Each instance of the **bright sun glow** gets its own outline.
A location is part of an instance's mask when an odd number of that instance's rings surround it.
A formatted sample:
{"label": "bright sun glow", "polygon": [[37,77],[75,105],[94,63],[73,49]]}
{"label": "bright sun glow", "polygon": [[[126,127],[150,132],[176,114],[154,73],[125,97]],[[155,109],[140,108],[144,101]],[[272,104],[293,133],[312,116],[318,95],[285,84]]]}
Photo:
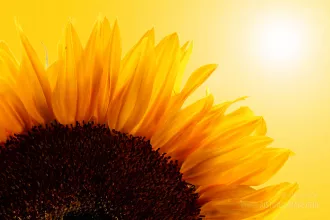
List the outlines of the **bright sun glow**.
{"label": "bright sun glow", "polygon": [[253,39],[252,48],[253,52],[263,64],[269,67],[291,67],[301,61],[302,57],[306,52],[305,42],[306,40],[305,26],[303,22],[299,19],[295,19],[289,16],[282,16],[276,15],[264,17],[258,20],[258,23],[253,31]]}
{"label": "bright sun glow", "polygon": [[266,25],[262,29],[260,45],[261,53],[268,59],[275,61],[287,61],[292,60],[298,58],[302,48],[302,33],[298,30],[296,25],[293,24],[288,21],[274,21]]}

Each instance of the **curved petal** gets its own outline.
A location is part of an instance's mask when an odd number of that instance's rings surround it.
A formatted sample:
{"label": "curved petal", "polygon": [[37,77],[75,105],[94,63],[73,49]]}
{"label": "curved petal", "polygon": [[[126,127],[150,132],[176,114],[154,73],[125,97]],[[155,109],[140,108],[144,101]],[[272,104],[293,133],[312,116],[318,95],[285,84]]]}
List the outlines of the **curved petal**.
{"label": "curved petal", "polygon": [[138,127],[136,131],[137,135],[141,136],[145,136],[146,138],[150,138],[156,130],[156,127],[160,122],[165,112],[164,109],[168,109],[167,108],[170,102],[177,74],[180,68],[181,52],[179,45],[178,35],[175,33],[165,38],[157,45],[155,49],[156,53],[156,60],[155,79],[153,83],[153,88],[149,107],[145,115],[143,120]]}
{"label": "curved petal", "polygon": [[[263,136],[248,136],[239,140],[234,144],[215,149],[202,148],[195,151],[192,155],[187,158],[182,167],[180,171],[184,173],[184,177],[188,179],[186,180],[192,179],[200,175],[206,176],[210,172],[215,170],[219,173],[221,172],[225,172],[233,168],[242,164],[249,159],[253,159],[262,153],[263,149],[273,141],[271,138]],[[205,185],[203,184],[197,184],[200,185]]]}
{"label": "curved petal", "polygon": [[210,128],[219,126],[218,125],[225,115],[226,110],[233,104],[237,102],[245,99],[247,97],[243,97],[235,100],[226,102],[213,106],[210,111],[207,112],[199,121],[195,121],[193,128],[193,130],[189,131],[186,130],[184,134],[180,137],[180,141],[175,143],[175,147],[168,153],[171,157],[177,160],[182,161],[186,160],[188,156],[201,147],[205,146],[205,142],[210,134]]}
{"label": "curved petal", "polygon": [[97,96],[102,83],[107,83],[107,81],[101,81],[100,78],[103,73],[104,57],[104,52],[109,42],[111,31],[109,21],[100,17],[95,24],[86,46],[84,50],[82,58],[83,62],[82,63],[83,67],[79,73],[78,80],[78,84],[77,111],[76,120],[80,121],[85,120],[89,120],[92,116],[94,112],[97,100]]}
{"label": "curved petal", "polygon": [[173,91],[175,95],[181,92],[181,87],[183,75],[187,65],[192,52],[193,45],[192,42],[186,42],[181,48],[181,58],[180,62],[181,62],[180,68],[177,74]]}
{"label": "curved petal", "polygon": [[[109,40],[104,52],[104,60],[103,71],[100,77],[99,81],[101,82],[98,90],[95,96],[96,101],[97,100],[95,112],[95,115],[99,123],[106,123],[108,112],[109,104],[113,99],[115,95],[115,91],[119,73],[120,69],[121,57],[121,43],[119,27],[116,21],[111,31]],[[105,18],[104,23],[108,22]]]}
{"label": "curved petal", "polygon": [[297,184],[282,183],[274,186],[270,186],[262,189],[256,190],[255,191],[243,189],[240,187],[236,188],[237,194],[236,196],[235,192],[230,192],[231,196],[223,198],[218,194],[225,193],[220,191],[216,188],[206,193],[209,194],[213,191],[214,193],[214,200],[211,201],[202,206],[201,214],[206,216],[206,219],[224,219],[228,220],[249,219],[264,219],[277,211],[284,206],[297,190],[298,188]]}
{"label": "curved petal", "polygon": [[110,104],[109,119],[108,117],[110,127],[124,132],[130,132],[139,122],[144,115],[149,105],[150,95],[151,97],[150,91],[152,88],[152,78],[155,63],[154,48],[154,31],[150,29],[139,42],[127,55],[122,62],[122,66],[120,72],[121,77],[131,75],[126,81],[125,85],[122,86],[112,102],[117,104],[115,105]]}
{"label": "curved petal", "polygon": [[181,92],[174,96],[169,104],[169,105],[167,109],[165,109],[165,115],[170,115],[178,111],[182,107],[184,103],[191,94],[207,80],[217,67],[217,65],[215,64],[209,64],[200,67],[192,73]]}
{"label": "curved petal", "polygon": [[61,71],[63,70],[63,66],[64,64],[63,60],[57,60],[48,67],[46,71],[47,76],[49,80],[51,89],[52,91],[54,90],[57,83],[58,76]]}
{"label": "curved petal", "polygon": [[214,64],[209,64],[201,67],[196,70],[191,74],[182,91],[183,100],[184,99],[185,99],[203,83],[208,79],[213,72],[214,72],[218,65]]}
{"label": "curved petal", "polygon": [[12,53],[8,46],[5,42],[0,41],[0,57],[1,79],[3,79],[7,81],[12,83],[16,83],[16,79],[18,75],[19,68],[19,64]]}
{"label": "curved petal", "polygon": [[[248,149],[255,151],[249,155],[249,151],[244,152],[249,156],[245,157],[239,154],[235,155],[236,151],[234,151],[229,154],[227,159],[221,156],[197,165],[188,171],[184,172],[184,179],[189,182],[195,185],[223,184],[260,185],[269,180],[284,164],[292,153],[291,151],[286,149],[266,148],[258,152],[258,148],[249,147]],[[206,166],[214,164],[213,167]],[[260,145],[263,146],[264,143]]]}
{"label": "curved petal", "polygon": [[20,133],[30,127],[31,123],[30,118],[22,102],[18,96],[13,89],[8,85],[6,83],[0,82],[0,142],[4,141],[7,137],[9,135],[16,133]]}
{"label": "curved petal", "polygon": [[17,23],[17,27],[21,41],[25,51],[20,66],[19,77],[20,79],[17,83],[20,85],[18,86],[20,95],[25,106],[29,113],[37,122],[41,124],[53,119],[53,114],[51,106],[51,88],[47,77],[46,72],[35,51],[31,45],[28,39],[24,34],[20,26]]}
{"label": "curved petal", "polygon": [[[243,137],[248,136],[253,134],[260,124],[260,120],[263,120],[263,118],[259,116],[255,116],[252,112],[249,111],[245,112],[245,108],[240,108],[237,112],[242,110],[242,114],[236,115],[235,116],[231,115],[227,115],[224,117],[220,118],[220,121],[215,121],[209,125],[205,132],[208,132],[208,136],[203,142],[203,146],[212,147],[216,147],[225,145],[229,145]],[[246,109],[251,110],[247,108],[246,108]]]}
{"label": "curved petal", "polygon": [[[259,117],[253,117],[243,120],[234,121],[228,126],[226,125],[222,126],[221,124],[210,133],[208,135],[202,143],[200,148],[194,152],[187,158],[183,164],[182,168],[182,172],[186,172],[186,171],[200,162],[206,160],[205,156],[206,156],[211,152],[216,152],[223,149],[226,149],[227,146],[230,147],[234,145],[234,147],[236,142],[244,137],[249,137],[250,135],[255,129],[259,119]],[[250,142],[243,142],[243,145]],[[250,141],[250,139],[242,139],[244,140]]]}
{"label": "curved petal", "polygon": [[241,178],[235,181],[236,185],[238,183],[244,185],[257,186],[262,184],[269,180],[273,176],[278,172],[289,158],[291,156],[295,154],[291,150],[287,149],[271,148],[266,148],[263,152],[260,158],[253,161],[248,162],[243,165],[242,173],[244,168],[246,171],[245,175]]}
{"label": "curved petal", "polygon": [[69,22],[65,30],[65,34],[63,39],[59,45],[59,60],[63,61],[62,67],[58,75],[56,84],[53,93],[53,100],[52,104],[55,116],[58,121],[63,124],[70,124],[76,121],[77,106],[78,94],[78,90],[77,86],[79,74],[79,70],[81,63],[82,54],[83,50],[78,36],[73,27],[71,23]]}
{"label": "curved petal", "polygon": [[145,41],[142,41],[140,45],[134,53],[127,59],[125,64],[122,68],[120,73],[124,73],[126,71],[133,73],[133,75],[127,82],[123,92],[121,95],[121,100],[117,103],[121,103],[120,110],[117,123],[116,128],[124,132],[131,132],[134,127],[138,125],[141,120],[146,113],[150,101],[151,95],[150,91],[152,90],[154,77],[155,66],[156,64],[154,46],[154,30],[151,30],[146,36]]}
{"label": "curved petal", "polygon": [[237,198],[239,199],[253,193],[257,190],[249,186],[235,185],[212,185],[210,186],[202,186],[198,188],[196,192],[200,195],[199,200],[199,204],[203,205],[214,200],[223,201],[230,199],[234,199]]}
{"label": "curved petal", "polygon": [[162,127],[157,130],[151,139],[151,143],[156,149],[160,148],[162,152],[170,153],[173,149],[177,148],[176,143],[180,142],[185,135],[188,135],[195,125],[212,107],[214,99],[212,95],[209,95],[204,98],[195,102],[191,105],[182,110],[177,114],[174,115],[173,118],[168,119]]}

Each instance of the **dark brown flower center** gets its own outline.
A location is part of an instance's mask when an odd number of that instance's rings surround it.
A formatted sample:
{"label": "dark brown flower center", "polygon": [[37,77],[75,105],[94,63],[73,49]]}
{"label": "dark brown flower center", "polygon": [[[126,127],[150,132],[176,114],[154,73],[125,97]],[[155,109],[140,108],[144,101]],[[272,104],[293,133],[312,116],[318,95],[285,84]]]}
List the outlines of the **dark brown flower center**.
{"label": "dark brown flower center", "polygon": [[34,127],[26,134],[21,134],[10,137],[6,142],[0,145],[0,215],[5,219],[114,219],[198,219],[200,215],[200,206],[197,201],[198,197],[194,186],[182,180],[179,163],[153,149],[149,142],[143,138],[130,136],[110,129],[106,126],[89,123],[77,124],[73,126],[65,126],[55,122],[45,126]]}

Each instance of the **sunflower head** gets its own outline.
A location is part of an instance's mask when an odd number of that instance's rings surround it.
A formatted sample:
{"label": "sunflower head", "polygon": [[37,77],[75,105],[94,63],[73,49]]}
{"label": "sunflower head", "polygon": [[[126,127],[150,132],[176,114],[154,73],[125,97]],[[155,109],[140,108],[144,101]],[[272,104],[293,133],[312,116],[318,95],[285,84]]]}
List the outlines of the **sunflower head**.
{"label": "sunflower head", "polygon": [[268,136],[264,119],[254,114],[250,108],[244,106],[228,114],[227,109],[234,103],[242,101],[245,97],[215,105],[213,96],[209,91],[204,97],[185,107],[184,102],[215,70],[216,64],[209,64],[196,69],[182,87],[182,77],[192,49],[192,43],[179,44],[178,34],[169,35],[156,44],[153,29],[149,30],[123,58],[118,23],[111,25],[106,18],[98,18],[87,42],[83,47],[71,22],[67,24],[58,46],[58,57],[54,63],[44,66],[18,24],[18,30],[24,50],[23,58],[18,62],[4,41],[0,43],[0,205],[0,215],[5,219],[207,219],[264,219],[273,216],[291,197],[297,189],[297,184],[284,183],[259,189],[252,188],[263,184],[277,172],[292,154],[291,150],[268,147],[272,141]]}

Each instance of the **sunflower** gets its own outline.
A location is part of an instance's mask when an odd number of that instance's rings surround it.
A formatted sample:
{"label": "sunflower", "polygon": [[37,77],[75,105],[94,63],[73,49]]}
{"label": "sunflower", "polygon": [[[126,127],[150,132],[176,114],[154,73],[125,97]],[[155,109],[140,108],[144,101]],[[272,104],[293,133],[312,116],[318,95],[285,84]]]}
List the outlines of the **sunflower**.
{"label": "sunflower", "polygon": [[71,23],[67,24],[58,48],[58,59],[48,67],[44,66],[18,24],[18,30],[24,50],[21,62],[18,62],[4,41],[0,45],[1,70],[0,81],[0,214],[2,219],[192,219],[263,219],[274,216],[277,210],[287,202],[297,189],[297,184],[283,183],[263,188],[255,188],[270,179],[282,166],[292,154],[291,150],[267,147],[273,140],[266,136],[266,125],[262,117],[256,115],[247,107],[241,107],[235,111],[227,112],[228,108],[245,97],[215,105],[213,95],[208,91],[205,97],[184,108],[185,101],[211,74],[217,67],[213,64],[202,66],[192,73],[186,83],[181,87],[184,70],[192,50],[192,44],[188,42],[180,46],[177,34],[171,34],[155,45],[154,30],[149,30],[125,56],[121,59],[121,41],[117,22],[111,25],[106,18],[99,17],[84,48]]}

